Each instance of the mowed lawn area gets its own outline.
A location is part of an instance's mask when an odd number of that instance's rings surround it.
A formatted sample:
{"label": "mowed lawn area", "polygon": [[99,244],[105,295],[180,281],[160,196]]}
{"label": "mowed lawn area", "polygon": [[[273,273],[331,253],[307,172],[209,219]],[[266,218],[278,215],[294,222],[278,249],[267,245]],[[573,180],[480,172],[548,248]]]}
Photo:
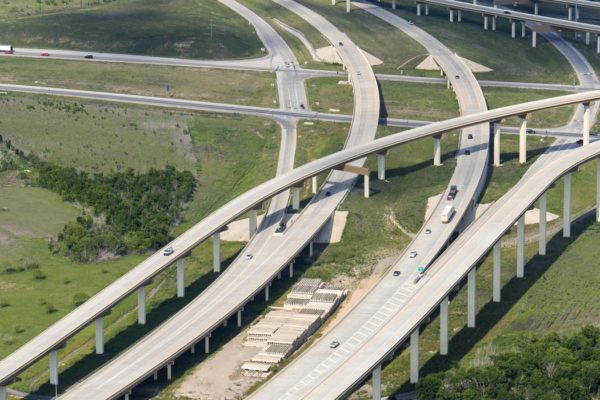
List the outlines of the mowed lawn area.
{"label": "mowed lawn area", "polygon": [[57,13],[8,18],[0,21],[0,27],[4,42],[23,47],[32,47],[74,49],[92,51],[209,59],[246,58],[260,56],[262,45],[253,28],[247,21],[216,0],[120,0],[80,9],[65,8]]}
{"label": "mowed lawn area", "polygon": [[[275,174],[280,134],[280,127],[270,120],[205,113],[186,113],[137,107],[125,107],[93,102],[79,102],[26,95],[9,95],[2,104],[10,110],[0,125],[1,135],[16,146],[58,164],[76,166],[84,171],[108,173],[126,168],[142,171],[152,168],[161,168],[168,164],[191,171],[197,176],[199,186],[173,234],[180,233],[229,200]],[[67,222],[81,214],[81,206],[63,202],[57,194],[27,185],[20,177],[27,172],[3,172],[0,178],[0,318],[4,323],[0,325],[0,357],[6,356],[62,316],[74,309],[78,298],[91,296],[142,261],[147,255],[133,255],[86,264],[78,264],[50,251],[47,239],[55,236]],[[136,326],[135,295],[118,304],[106,319],[107,355],[100,357],[94,355],[93,328],[87,328],[68,342],[60,352],[62,383],[74,382],[127,347],[193,298],[217,277],[212,271],[212,244],[200,245],[186,260],[186,280],[189,297],[175,301],[175,279],[171,270],[158,276],[148,288],[148,322],[146,326]],[[51,394],[54,388],[47,386],[47,360],[43,359],[22,374],[15,387],[23,390]],[[227,266],[241,248],[241,243],[223,243],[223,266]],[[34,113],[41,124],[32,126],[30,116]]]}

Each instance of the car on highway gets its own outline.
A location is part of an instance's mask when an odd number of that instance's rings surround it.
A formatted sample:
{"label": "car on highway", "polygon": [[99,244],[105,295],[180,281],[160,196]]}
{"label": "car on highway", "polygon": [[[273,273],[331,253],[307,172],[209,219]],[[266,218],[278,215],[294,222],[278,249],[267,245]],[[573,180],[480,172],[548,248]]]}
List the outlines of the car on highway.
{"label": "car on highway", "polygon": [[275,231],[274,235],[278,236],[282,236],[283,235],[286,228],[286,223],[284,222],[280,222]]}
{"label": "car on highway", "polygon": [[505,11],[502,13],[507,14],[511,14],[511,12],[509,11]]}
{"label": "car on highway", "polygon": [[300,106],[300,108],[304,110],[305,108],[304,104],[301,103]]}
{"label": "car on highway", "polygon": [[457,79],[460,79],[460,76],[459,75],[455,75],[456,80]]}
{"label": "car on highway", "polygon": [[431,234],[432,233],[431,229],[427,228],[425,231],[425,234]]}
{"label": "car on highway", "polygon": [[418,254],[417,251],[412,251],[409,253],[409,257],[412,258],[416,258]]}
{"label": "car on highway", "polygon": [[536,132],[534,131],[536,130],[530,128],[526,129],[526,133],[530,134],[534,134]]}
{"label": "car on highway", "polygon": [[50,56],[50,53],[46,52],[42,52],[41,55],[42,56]]}
{"label": "car on highway", "polygon": [[249,253],[245,255],[245,259],[247,260],[251,260],[253,257],[253,255]]}
{"label": "car on highway", "polygon": [[340,344],[340,342],[335,340],[331,342],[330,341],[329,347],[332,348],[337,348]]}
{"label": "car on highway", "polygon": [[174,251],[173,247],[170,246],[163,250],[163,255],[165,256],[169,256],[173,254],[174,252]]}
{"label": "car on highway", "polygon": [[465,154],[468,155],[470,155],[471,151],[470,153],[470,150],[465,150]]}
{"label": "car on highway", "polygon": [[326,197],[328,197],[332,194],[331,193],[330,191],[326,191],[325,194]]}
{"label": "car on highway", "polygon": [[414,21],[410,20],[408,20],[408,24],[410,25],[414,25]]}
{"label": "car on highway", "polygon": [[87,55],[85,55],[84,58],[87,59],[93,59],[94,57],[93,55],[89,54]]}
{"label": "car on highway", "polygon": [[393,273],[394,278],[395,277],[400,276],[401,272],[399,270],[395,270]]}
{"label": "car on highway", "polygon": [[473,135],[472,134],[468,134],[468,139],[473,139]]}
{"label": "car on highway", "polygon": [[579,139],[575,142],[579,145],[583,145],[583,139]]}
{"label": "car on highway", "polygon": [[339,46],[343,46],[343,42],[340,41],[339,44]]}
{"label": "car on highway", "polygon": [[451,185],[450,188],[449,192],[447,196],[447,200],[454,200],[458,191],[458,189],[456,185]]}
{"label": "car on highway", "polygon": [[419,276],[423,276],[425,272],[425,267],[423,266],[419,266],[417,269],[417,273],[418,271]]}

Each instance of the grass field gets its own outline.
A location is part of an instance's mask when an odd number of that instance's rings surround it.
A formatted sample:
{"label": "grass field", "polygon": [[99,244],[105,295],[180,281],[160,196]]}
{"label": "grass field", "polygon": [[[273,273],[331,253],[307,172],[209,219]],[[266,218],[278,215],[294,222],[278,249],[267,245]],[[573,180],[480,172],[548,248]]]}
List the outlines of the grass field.
{"label": "grass field", "polygon": [[[215,0],[120,0],[84,9],[60,8],[61,12],[43,15],[35,15],[6,19],[0,22],[0,29],[3,33],[3,41],[18,46],[74,49],[162,56],[215,59],[255,57],[261,55],[262,45],[252,27],[243,18]],[[23,0],[6,0],[15,1],[18,9],[25,9],[25,5],[30,3]]]}
{"label": "grass field", "polygon": [[[434,121],[442,120],[458,116],[458,105],[454,92],[441,85],[410,83],[402,82],[380,81],[381,99],[381,117],[412,119]],[[310,105],[312,110],[323,112],[331,112],[330,109],[340,110],[339,113],[351,114],[353,110],[353,94],[351,85],[340,83],[345,81],[343,77],[338,78],[316,78],[308,80],[306,84],[310,100]]]}
{"label": "grass field", "polygon": [[[0,258],[0,299],[5,306],[0,307],[0,318],[8,323],[0,325],[0,357],[5,356],[56,320],[74,308],[75,294],[92,295],[145,258],[145,256],[132,256],[91,264],[76,264],[58,255],[51,254],[45,238],[56,234],[64,223],[79,213],[76,207],[62,203],[54,193],[34,188],[19,187],[4,185],[0,192],[3,196],[0,206],[8,209],[0,213],[0,232],[2,236]],[[278,150],[279,126],[271,121],[255,118],[202,114],[178,114],[171,116],[170,123],[184,123],[189,131],[188,141],[185,146],[191,156],[186,165],[194,169],[200,184],[193,200],[188,205],[183,222],[176,231],[182,231],[228,200],[274,175]],[[208,243],[198,247],[186,261],[186,279],[188,296],[184,299],[175,299],[175,282],[173,270],[162,274],[149,286],[148,323],[145,327],[136,325],[135,294],[117,305],[106,319],[106,356],[93,355],[93,327],[87,328],[68,342],[66,348],[60,351],[62,383],[74,382],[128,346],[200,293],[217,275],[212,272],[212,245]],[[41,393],[52,393],[53,389],[47,385],[47,360],[43,359],[23,373],[14,387],[27,391],[39,389]],[[240,243],[223,243],[222,255],[225,267],[242,247]],[[143,167],[146,155],[141,153],[135,157]],[[110,151],[99,146],[96,150],[98,156]],[[136,131],[124,131],[121,136],[136,136]],[[18,182],[15,176],[6,176],[5,182]],[[73,146],[64,150],[75,154],[78,148]],[[157,142],[156,147],[169,147],[169,143]],[[176,153],[173,157],[184,157],[183,153]]]}
{"label": "grass field", "polygon": [[[532,101],[569,94],[569,92],[543,90],[503,88],[498,87],[496,88],[485,87],[483,91],[490,109],[502,107],[525,102]],[[575,106],[566,106],[533,113],[528,121],[528,127],[539,128],[548,128],[566,125],[569,121],[575,110]],[[519,120],[516,116],[507,120],[502,124],[510,126],[519,126]]]}
{"label": "grass field", "polygon": [[0,80],[5,83],[45,86],[150,96],[169,97],[225,103],[272,107],[277,107],[277,93],[274,74],[266,72],[257,72],[174,67],[166,66],[57,60],[49,59],[16,58],[2,57],[0,61]]}

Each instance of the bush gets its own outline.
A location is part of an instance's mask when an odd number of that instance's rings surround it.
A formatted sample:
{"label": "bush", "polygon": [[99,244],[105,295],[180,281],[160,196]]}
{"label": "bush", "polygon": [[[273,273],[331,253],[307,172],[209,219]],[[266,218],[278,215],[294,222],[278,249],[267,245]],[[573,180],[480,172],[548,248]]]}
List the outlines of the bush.
{"label": "bush", "polygon": [[90,296],[84,293],[78,293],[73,296],[73,305],[76,307],[80,306],[82,304],[87,301],[90,297]]}
{"label": "bush", "polygon": [[10,303],[5,299],[0,299],[0,308],[5,308],[10,306]]}
{"label": "bush", "polygon": [[14,331],[15,329],[15,333],[19,334],[24,332],[26,330],[20,325],[16,325]]}
{"label": "bush", "polygon": [[47,314],[51,314],[56,312],[59,310],[51,303],[47,303],[44,305],[44,309]]}
{"label": "bush", "polygon": [[37,280],[43,280],[47,278],[46,275],[39,270],[34,270],[33,273],[33,278]]}

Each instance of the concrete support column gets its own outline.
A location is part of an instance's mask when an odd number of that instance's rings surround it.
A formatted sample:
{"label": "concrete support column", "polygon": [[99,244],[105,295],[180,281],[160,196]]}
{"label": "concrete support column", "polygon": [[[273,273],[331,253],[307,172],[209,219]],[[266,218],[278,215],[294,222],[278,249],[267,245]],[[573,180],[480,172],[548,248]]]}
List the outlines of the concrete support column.
{"label": "concrete support column", "polygon": [[511,36],[513,39],[516,38],[516,22],[512,21],[511,24]]}
{"label": "concrete support column", "polygon": [[519,219],[517,223],[517,270],[516,274],[517,278],[524,278],[524,248],[525,242],[524,244],[525,222],[525,217],[523,213]]}
{"label": "concrete support column", "polygon": [[190,352],[191,354],[195,354],[196,350],[196,344],[194,344],[196,343],[192,344],[190,348]]}
{"label": "concrete support column", "polygon": [[568,6],[568,20],[571,21],[573,17],[573,8],[570,6]]}
{"label": "concrete support column", "polygon": [[417,3],[416,6],[417,4],[417,16],[421,16],[421,3]]}
{"label": "concrete support column", "polygon": [[251,239],[254,235],[257,230],[257,225],[258,227],[257,220],[257,210],[250,210],[249,213],[249,239]]}
{"label": "concrete support column", "polygon": [[269,300],[269,291],[270,283],[268,283],[265,287],[265,301],[268,302]]}
{"label": "concrete support column", "polygon": [[520,164],[524,164],[527,160],[526,149],[526,138],[527,122],[526,115],[519,116],[520,121],[519,142],[519,160]]}
{"label": "concrete support column", "polygon": [[597,160],[597,175],[596,184],[597,188],[596,193],[596,221],[600,223],[600,158],[598,159]]}
{"label": "concrete support column", "polygon": [[130,394],[132,393],[128,392],[124,395],[124,400],[130,400]]}
{"label": "concrete support column", "polygon": [[154,381],[158,381],[158,371],[155,371],[153,375],[153,379]]}
{"label": "concrete support column", "polygon": [[289,264],[289,277],[292,278],[294,274],[294,264],[293,262]]}
{"label": "concrete support column", "polygon": [[223,322],[223,327],[227,327],[228,323],[228,319],[226,318]]}
{"label": "concrete support column", "polygon": [[0,400],[8,400],[7,388],[4,386],[0,386]]}
{"label": "concrete support column", "polygon": [[295,210],[299,210],[300,208],[300,188],[296,187],[292,187],[294,188],[291,188],[292,202],[292,209]]}
{"label": "concrete support column", "polygon": [[493,302],[501,302],[501,238],[494,244],[493,251]]}
{"label": "concrete support column", "polygon": [[417,383],[419,376],[419,326],[411,333],[410,340],[410,383]]}
{"label": "concrete support column", "polygon": [[237,313],[237,326],[239,329],[242,325],[242,314],[243,308],[241,309],[239,309]]}
{"label": "concrete support column", "polygon": [[440,355],[448,355],[448,313],[449,297],[445,297],[440,304]]}
{"label": "concrete support column", "polygon": [[496,16],[492,16],[492,31],[495,31],[496,29],[496,24],[497,18]]}
{"label": "concrete support column", "polygon": [[572,175],[573,174],[569,173],[564,176],[564,189],[563,212],[563,237],[567,238],[571,237],[571,223],[570,219],[571,209],[571,180]]}
{"label": "concrete support column", "polygon": [[370,177],[367,173],[365,176],[364,174],[364,196],[365,198],[369,198],[370,196]]}
{"label": "concrete support column", "polygon": [[474,267],[468,272],[468,284],[467,282],[468,290],[468,305],[467,309],[468,313],[468,321],[467,325],[470,329],[475,327],[475,319],[476,297],[476,268]]}
{"label": "concrete support column", "polygon": [[590,43],[590,32],[585,32],[585,41],[586,45],[589,45]]}
{"label": "concrete support column", "polygon": [[177,260],[177,267],[176,265],[177,271],[176,270],[177,279],[177,298],[181,298],[185,296],[185,290],[184,269],[184,260],[181,258]]}
{"label": "concrete support column", "polygon": [[537,33],[536,31],[532,31],[532,47],[535,48],[537,43]]}
{"label": "concrete support column", "polygon": [[377,154],[378,164],[378,179],[381,180],[385,180],[385,154]]}
{"label": "concrete support column", "polygon": [[53,385],[57,386],[58,384],[58,351],[56,350],[52,350],[49,354],[50,377],[50,384]]}
{"label": "concrete support column", "polygon": [[309,244],[308,248],[309,250],[309,257],[313,257],[314,253],[314,248],[313,241],[310,241]]}
{"label": "concrete support column", "polygon": [[205,343],[205,352],[206,354],[210,353],[210,339],[211,335],[210,334],[204,337],[205,341],[204,339]]}
{"label": "concrete support column", "polygon": [[449,11],[449,20],[450,22],[454,22],[454,11],[455,10],[451,9]]}
{"label": "concrete support column", "polygon": [[336,4],[336,0],[331,0],[331,5],[335,5]]}
{"label": "concrete support column", "polygon": [[535,2],[534,3],[534,14],[537,15],[539,14],[539,3]]}
{"label": "concrete support column", "polygon": [[429,15],[429,4],[425,4],[425,14],[426,16]]}
{"label": "concrete support column", "polygon": [[526,26],[524,22],[521,22],[521,37],[524,38],[526,37]]}
{"label": "concrete support column", "polygon": [[317,193],[318,185],[317,180],[317,176],[313,176],[311,179],[312,183],[312,193],[315,194]]}
{"label": "concrete support column", "polygon": [[484,15],[484,30],[488,30],[488,16],[486,15]]}
{"label": "concrete support column", "polygon": [[583,117],[583,144],[584,146],[589,144],[590,140],[590,122],[591,120],[590,116],[591,112],[590,107],[590,103],[585,103],[582,105],[584,110]]}
{"label": "concrete support column", "polygon": [[145,325],[146,321],[145,299],[145,288],[146,287],[142,286],[137,289],[138,307],[138,324],[143,325]]}
{"label": "concrete support column", "polygon": [[373,370],[372,375],[372,385],[373,397],[372,395],[373,400],[381,400],[381,364],[380,364]]}
{"label": "concrete support column", "polygon": [[438,135],[433,137],[434,143],[434,166],[441,166],[441,136]]}
{"label": "concrete support column", "polygon": [[213,242],[213,272],[218,273],[222,272],[221,271],[221,250],[220,233],[218,232],[212,235]]}
{"label": "concrete support column", "polygon": [[498,167],[501,165],[500,162],[500,141],[501,137],[500,122],[495,122],[493,125],[493,140],[494,138],[493,144],[494,152],[493,163],[494,167]]}
{"label": "concrete support column", "polygon": [[458,22],[462,22],[462,14],[461,10],[457,10],[457,18]]}
{"label": "concrete support column", "polygon": [[346,0],[346,12],[349,13],[350,13],[350,0]]}
{"label": "concrete support column", "polygon": [[167,366],[167,379],[169,382],[172,378],[172,367],[173,363],[168,363]]}
{"label": "concrete support column", "polygon": [[546,217],[547,209],[547,196],[546,192],[541,195],[539,202],[539,255],[546,255],[546,235],[547,215]]}
{"label": "concrete support column", "polygon": [[396,0],[392,0],[392,9],[396,9]]}
{"label": "concrete support column", "polygon": [[600,35],[598,34],[596,35],[597,47],[597,53],[600,54]]}
{"label": "concrete support column", "polygon": [[95,334],[96,340],[96,354],[104,354],[104,346],[103,325],[103,317],[99,317],[101,318],[96,319],[95,330],[96,336]]}

